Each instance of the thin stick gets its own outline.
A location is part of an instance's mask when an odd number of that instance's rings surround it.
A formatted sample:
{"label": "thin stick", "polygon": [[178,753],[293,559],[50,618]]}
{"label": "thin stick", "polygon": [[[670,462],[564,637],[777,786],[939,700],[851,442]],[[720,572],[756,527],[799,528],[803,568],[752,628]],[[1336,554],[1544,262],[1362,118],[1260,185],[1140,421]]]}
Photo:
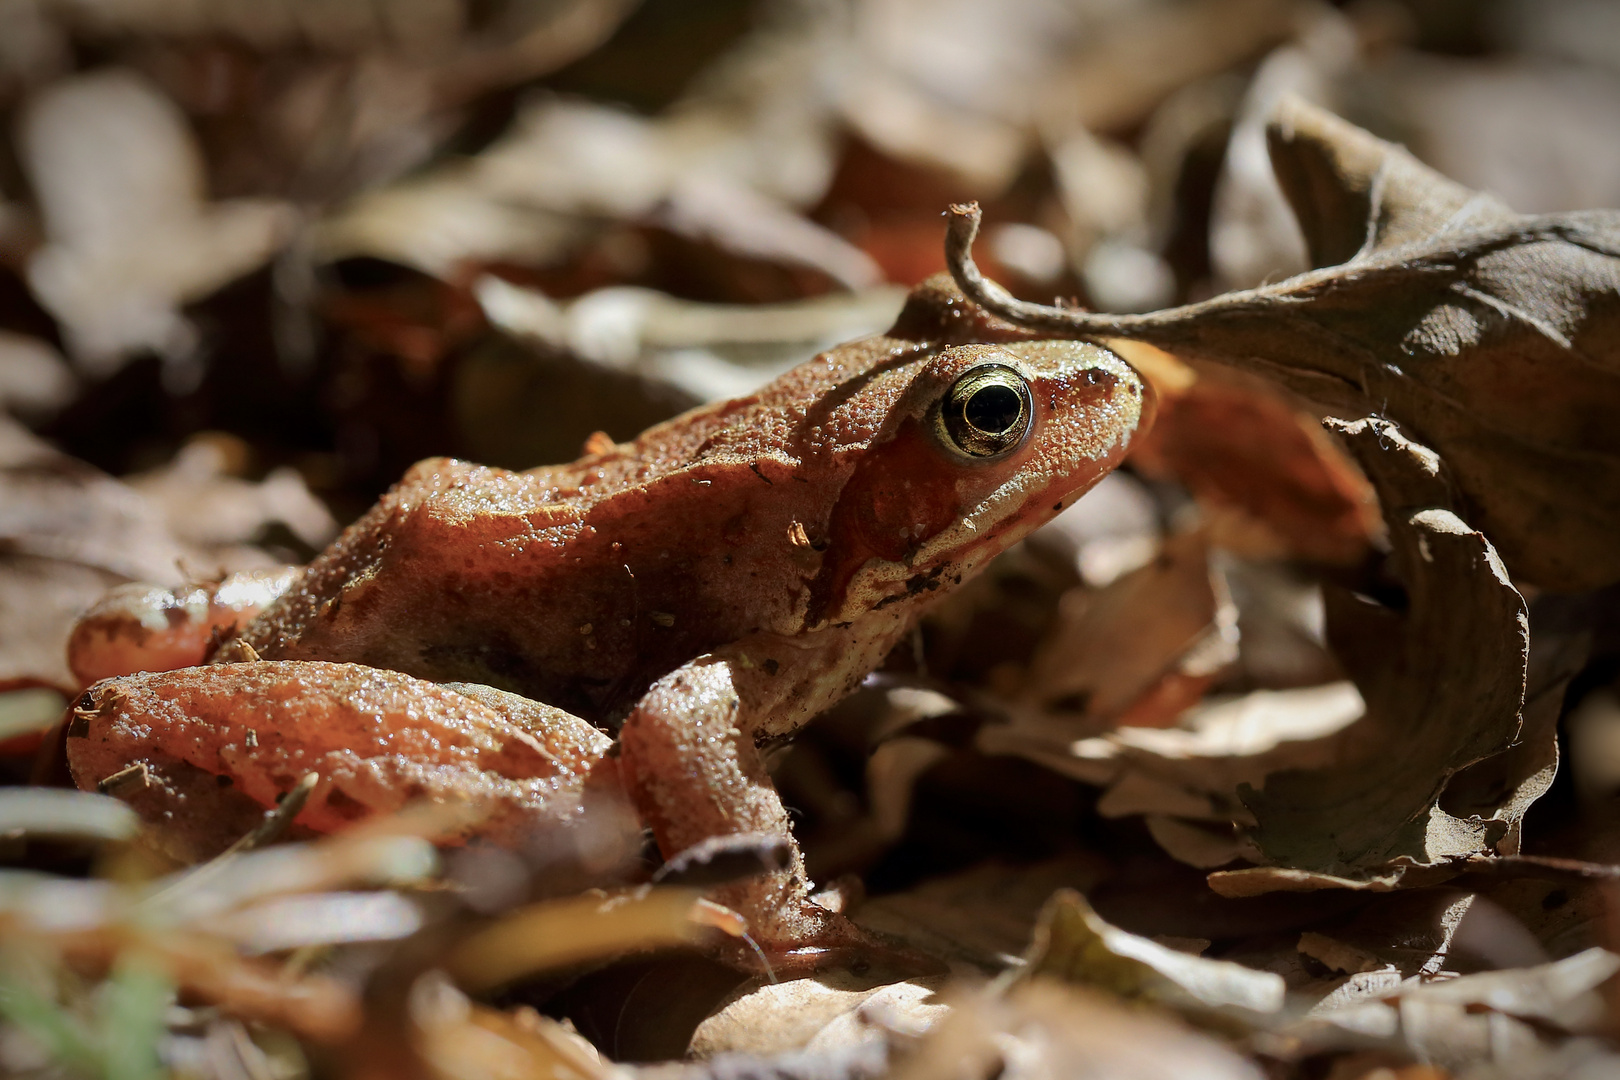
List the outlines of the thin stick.
{"label": "thin stick", "polygon": [[319,773],[311,772],[304,775],[295,786],[282,796],[276,807],[266,811],[262,820],[256,827],[218,855],[161,891],[143,901],[156,907],[196,888],[213,877],[237,856],[273,842],[283,834],[306,803],[319,781]]}
{"label": "thin stick", "polygon": [[[1012,323],[1061,337],[1087,339],[1112,336],[1131,336],[1151,340],[1165,337],[1203,315],[1285,306],[1349,286],[1393,275],[1459,274],[1463,267],[1490,253],[1518,245],[1559,240],[1603,255],[1620,256],[1620,250],[1581,225],[1580,215],[1521,220],[1459,236],[1448,236],[1387,249],[1339,265],[1309,271],[1273,284],[1227,293],[1194,304],[1143,314],[1097,313],[1018,300],[998,284],[985,278],[972,259],[971,248],[979,230],[982,215],[978,203],[952,204],[947,211],[946,259],[950,272],[965,296],[980,307]],[[1452,241],[1447,245],[1436,244],[1438,239]]]}

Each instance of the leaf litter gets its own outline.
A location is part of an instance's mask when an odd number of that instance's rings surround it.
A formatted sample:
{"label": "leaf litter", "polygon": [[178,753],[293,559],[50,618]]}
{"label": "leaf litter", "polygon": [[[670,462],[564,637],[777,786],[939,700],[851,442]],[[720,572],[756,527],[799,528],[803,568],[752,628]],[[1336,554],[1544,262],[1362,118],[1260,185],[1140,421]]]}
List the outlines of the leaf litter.
{"label": "leaf litter", "polygon": [[[0,1067],[26,1076],[367,1076],[1598,1076],[1614,1071],[1615,671],[1614,222],[1601,159],[1571,155],[1614,80],[1563,8],[1499,51],[1530,50],[1512,73],[1453,59],[1501,29],[1396,5],[1023,3],[928,16],[902,0],[687,16],[707,41],[681,71],[657,2],[473,5],[446,0],[401,10],[152,5],[115,14],[24,4],[4,13],[0,100],[23,118],[0,190],[0,483]],[[824,901],[907,948],[794,980],[730,971],[708,957],[746,928],[702,889],[773,863],[763,847],[656,870],[618,807],[589,806],[579,829],[506,847],[450,842],[497,806],[429,799],[327,834],[291,820],[358,777],[318,731],[319,770],[208,821],[188,819],[188,783],[162,763],[107,775],[102,794],[65,792],[59,721],[93,675],[68,664],[70,628],[94,604],[159,624],[195,606],[223,628],[247,616],[249,582],[282,582],[417,457],[448,452],[524,467],[620,438],[690,403],[740,394],[835,342],[885,327],[907,287],[946,267],[987,315],[1048,335],[1104,340],[1154,383],[1162,409],[1129,465],[935,611],[864,686],[769,760]],[[1528,94],[1554,111],[1497,107],[1527,168],[1506,173],[1476,102]],[[1283,89],[1406,138],[1418,158]],[[1521,215],[1417,158],[1542,211]],[[1547,55],[1583,57],[1579,79],[1542,74]]]}

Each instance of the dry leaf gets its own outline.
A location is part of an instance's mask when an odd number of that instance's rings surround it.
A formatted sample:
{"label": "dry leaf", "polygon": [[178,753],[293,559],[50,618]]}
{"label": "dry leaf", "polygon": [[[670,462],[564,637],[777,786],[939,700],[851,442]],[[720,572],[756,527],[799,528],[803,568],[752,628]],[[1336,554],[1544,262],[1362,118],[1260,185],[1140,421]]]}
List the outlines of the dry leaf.
{"label": "dry leaf", "polygon": [[780,304],[712,304],[684,301],[653,289],[619,286],[596,290],[568,303],[558,303],[536,290],[518,287],[489,274],[474,283],[475,295],[492,324],[520,339],[534,340],[608,368],[633,371],[675,387],[699,402],[743,396],[793,366],[843,341],[887,329],[903,303],[904,290],[883,287]]}
{"label": "dry leaf", "polygon": [[70,689],[76,682],[66,663],[66,645],[73,620],[110,587],[132,579],[178,582],[184,549],[167,532],[158,513],[133,490],[84,463],[58,453],[10,421],[0,417],[0,680],[38,680]]}
{"label": "dry leaf", "polygon": [[[1207,701],[1180,717],[1176,727],[1159,730],[1126,727],[1097,737],[1066,727],[1049,716],[1014,715],[1008,724],[984,726],[975,743],[985,753],[1013,753],[1078,780],[1106,787],[1097,809],[1108,816],[1147,814],[1154,837],[1174,855],[1197,866],[1214,867],[1255,851],[1232,827],[1253,820],[1237,795],[1241,784],[1259,785],[1272,771],[1323,766],[1334,761],[1338,734],[1362,715],[1365,703],[1352,683],[1340,682],[1282,691],[1256,691],[1245,696]],[[1173,823],[1215,827],[1215,832],[1189,832]]]}
{"label": "dry leaf", "polygon": [[[1367,703],[1367,716],[1342,734],[1336,761],[1325,769],[1271,774],[1262,789],[1243,794],[1259,822],[1253,838],[1267,860],[1294,869],[1351,877],[1376,876],[1399,866],[1428,866],[1493,850],[1525,808],[1513,803],[1515,784],[1499,786],[1495,806],[1470,805],[1466,818],[1454,816],[1440,805],[1449,779],[1470,765],[1508,750],[1520,740],[1528,650],[1528,622],[1523,598],[1515,591],[1488,541],[1451,512],[1438,460],[1430,451],[1409,442],[1388,423],[1369,420],[1337,427],[1379,490],[1394,547],[1394,570],[1406,592],[1399,611],[1335,588],[1327,593],[1329,638]],[[1237,871],[1253,880],[1265,871]]]}
{"label": "dry leaf", "polygon": [[704,1060],[728,1053],[767,1056],[803,1049],[826,1053],[850,1047],[863,1038],[881,1034],[885,1028],[919,1035],[948,1011],[935,997],[943,977],[895,981],[893,972],[864,972],[858,976],[846,971],[829,971],[818,976],[782,982],[751,981],[696,1027],[688,1053]]}
{"label": "dry leaf", "polygon": [[[434,1076],[449,1078],[478,1077],[547,1080],[627,1080],[631,1073],[604,1060],[597,1050],[575,1032],[527,1007],[508,1014],[471,1002],[448,985],[434,984],[428,993],[418,993],[412,1018],[415,1022],[414,1050]],[[420,1005],[422,998],[433,998],[431,1005]]]}
{"label": "dry leaf", "polygon": [[1603,1026],[1608,1014],[1598,988],[1620,970],[1620,958],[1602,949],[1591,949],[1555,963],[1434,980],[1402,980],[1394,971],[1373,971],[1347,980],[1341,989],[1317,1004],[1304,1019],[1283,1029],[1296,1054],[1381,1044],[1393,1053],[1475,1076],[1525,1077],[1610,1076],[1620,1058],[1597,1039],[1565,1037]]}
{"label": "dry leaf", "polygon": [[1145,1080],[1164,1077],[1197,1077],[1201,1080],[1260,1080],[1260,1070],[1217,1039],[1193,1030],[1158,1012],[1129,1007],[1104,994],[1038,978],[1003,995],[959,993],[950,999],[953,1009],[920,1043],[899,1057],[890,1075],[896,1080],[973,1080],[990,1075],[1006,1080],[1040,1080],[1057,1076],[1088,1080]]}
{"label": "dry leaf", "polygon": [[73,399],[77,387],[71,369],[53,347],[37,338],[0,329],[0,411],[38,416],[51,414]]}
{"label": "dry leaf", "polygon": [[180,305],[203,297],[268,260],[289,233],[293,219],[289,206],[266,200],[240,199],[208,204],[201,153],[178,108],[151,84],[129,70],[107,69],[57,82],[30,103],[21,127],[20,151],[43,209],[48,241],[29,261],[28,280],[40,302],[63,323],[74,358],[91,374],[107,375],[129,354],[145,348],[177,361],[187,358],[196,343],[195,331],[179,312]]}
{"label": "dry leaf", "polygon": [[0,419],[0,536],[6,556],[63,562],[94,569],[115,577],[174,582],[180,575],[178,561],[185,552],[166,531],[156,510],[127,486],[84,463],[61,454],[14,423]]}
{"label": "dry leaf", "polygon": [[[1217,369],[1195,372],[1182,386],[1152,376],[1160,405],[1153,427],[1133,446],[1132,459],[1151,478],[1174,478],[1206,504],[1218,523],[1223,515],[1237,515],[1245,521],[1214,530],[1217,544],[1242,551],[1232,534],[1240,528],[1264,530],[1265,535],[1244,545],[1258,555],[1287,555],[1329,563],[1354,564],[1365,555],[1378,527],[1377,506],[1367,481],[1324,432],[1314,415],[1304,412],[1253,378],[1243,379]],[[1121,343],[1120,353],[1134,362],[1140,349]]]}
{"label": "dry leaf", "polygon": [[1525,1019],[1541,1021],[1575,1034],[1602,1029],[1610,1015],[1597,989],[1620,971],[1620,956],[1598,947],[1555,962],[1528,968],[1474,974],[1460,978],[1413,987],[1401,995],[1403,1001],[1441,1002],[1490,1010]]}
{"label": "dry leaf", "polygon": [[1526,217],[1440,176],[1403,151],[1292,98],[1283,103],[1269,130],[1273,159],[1319,268],[1279,283],[1139,317],[1090,314],[1016,301],[978,274],[966,255],[977,218],[964,209],[952,221],[952,263],[965,292],[983,307],[1022,326],[1053,335],[1139,338],[1186,359],[1235,367],[1267,378],[1338,416],[1386,416],[1444,460],[1468,518],[1489,536],[1512,572],[1538,585],[1563,590],[1593,589],[1620,580],[1620,497],[1620,437],[1611,419],[1620,408],[1620,362],[1615,349],[1620,315],[1620,212],[1596,211]]}
{"label": "dry leaf", "polygon": [[955,970],[980,974],[999,972],[1016,963],[1019,953],[1025,949],[1044,906],[1055,891],[1093,889],[1106,870],[1101,860],[1077,853],[1025,867],[990,861],[954,874],[936,876],[911,890],[870,899],[856,911],[857,921],[864,927],[899,938],[924,953],[947,960]]}
{"label": "dry leaf", "polygon": [[1080,128],[1096,131],[1117,131],[1139,124],[1161,100],[1180,87],[1195,83],[1199,78],[1262,53],[1294,29],[1292,18],[1301,6],[1285,0],[1198,0],[1169,9],[1150,4],[1123,5],[1122,17],[1089,36],[1071,59],[1043,104],[1043,126],[1047,131]]}
{"label": "dry leaf", "polygon": [[[503,259],[541,265],[558,261],[591,234],[590,219],[656,222],[679,234],[713,243],[738,255],[815,269],[851,289],[875,285],[882,275],[866,255],[833,232],[800,215],[791,203],[812,201],[819,191],[778,190],[769,147],[751,141],[750,116],[734,114],[721,103],[700,102],[657,119],[640,118],[623,110],[581,101],[542,99],[526,108],[510,132],[478,155],[362,197],[317,228],[313,243],[326,260],[363,255],[382,257],[449,278],[464,259]],[[820,136],[812,124],[803,137],[818,152]],[[769,102],[753,104],[753,112],[767,115]]]}
{"label": "dry leaf", "polygon": [[1101,590],[1070,589],[1060,600],[1057,625],[1042,641],[1032,660],[1019,696],[1025,704],[1051,707],[1138,727],[1162,727],[1198,698],[1237,653],[1237,614],[1220,576],[1209,566],[1207,538],[1197,531],[1168,539],[1152,562],[1121,577]]}
{"label": "dry leaf", "polygon": [[1285,984],[1281,976],[1232,963],[1184,953],[1110,925],[1099,916],[1079,893],[1063,889],[1051,898],[1039,924],[1021,978],[1047,976],[1108,991],[1123,998],[1152,1000],[1193,1014],[1216,1014],[1252,1023],[1278,1012],[1284,1004]]}
{"label": "dry leaf", "polygon": [[226,436],[202,436],[190,440],[164,468],[127,478],[127,482],[162,512],[171,534],[187,544],[206,549],[248,542],[270,524],[284,524],[301,543],[316,551],[336,536],[337,527],[329,510],[309,491],[299,472],[285,466],[271,471],[262,481],[254,482],[230,474],[231,458],[245,454],[247,449]]}
{"label": "dry leaf", "polygon": [[457,981],[473,990],[488,990],[533,973],[571,966],[629,951],[673,946],[702,940],[712,923],[703,919],[701,893],[694,889],[667,887],[611,896],[587,893],[577,897],[543,902],[518,910],[481,929],[455,947],[445,959],[446,968]]}

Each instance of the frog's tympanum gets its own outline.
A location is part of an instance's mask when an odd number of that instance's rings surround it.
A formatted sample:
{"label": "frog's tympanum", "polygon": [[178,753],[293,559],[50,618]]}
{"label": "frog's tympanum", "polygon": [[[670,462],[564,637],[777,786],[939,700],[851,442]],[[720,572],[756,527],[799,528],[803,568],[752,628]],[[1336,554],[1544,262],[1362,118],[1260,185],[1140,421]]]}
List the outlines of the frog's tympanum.
{"label": "frog's tympanum", "polygon": [[[85,694],[70,726],[69,757],[77,782],[89,788],[138,762],[146,767],[129,800],[150,817],[202,816],[216,792],[266,807],[309,770],[322,778],[299,823],[320,831],[421,796],[470,795],[489,805],[480,833],[505,844],[579,816],[594,785],[624,791],[666,858],[704,840],[752,832],[790,837],[790,823],[757,748],[795,731],[858,685],[908,632],[922,610],[1072,502],[1120,462],[1151,408],[1142,379],[1115,355],[1093,344],[1039,339],[986,316],[939,278],[917,289],[890,332],[827,351],[749,396],[693,410],[620,445],[596,438],[578,462],[517,472],[440,458],[419,463],[206,666],[103,680]],[[798,849],[788,869],[719,890],[715,898],[746,915],[755,940],[777,956],[852,940],[853,927],[812,903]]]}

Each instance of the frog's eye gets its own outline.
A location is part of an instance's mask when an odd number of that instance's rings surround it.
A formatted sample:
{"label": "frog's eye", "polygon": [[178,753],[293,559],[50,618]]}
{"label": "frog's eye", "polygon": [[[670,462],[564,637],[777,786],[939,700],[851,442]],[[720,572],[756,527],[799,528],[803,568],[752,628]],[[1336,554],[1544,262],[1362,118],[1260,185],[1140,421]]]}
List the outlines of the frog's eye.
{"label": "frog's eye", "polygon": [[1004,454],[1021,443],[1030,429],[1033,411],[1031,394],[1025,379],[1012,368],[999,364],[983,364],[970,369],[954,382],[941,401],[937,422],[938,434],[948,447],[971,458],[984,459]]}

